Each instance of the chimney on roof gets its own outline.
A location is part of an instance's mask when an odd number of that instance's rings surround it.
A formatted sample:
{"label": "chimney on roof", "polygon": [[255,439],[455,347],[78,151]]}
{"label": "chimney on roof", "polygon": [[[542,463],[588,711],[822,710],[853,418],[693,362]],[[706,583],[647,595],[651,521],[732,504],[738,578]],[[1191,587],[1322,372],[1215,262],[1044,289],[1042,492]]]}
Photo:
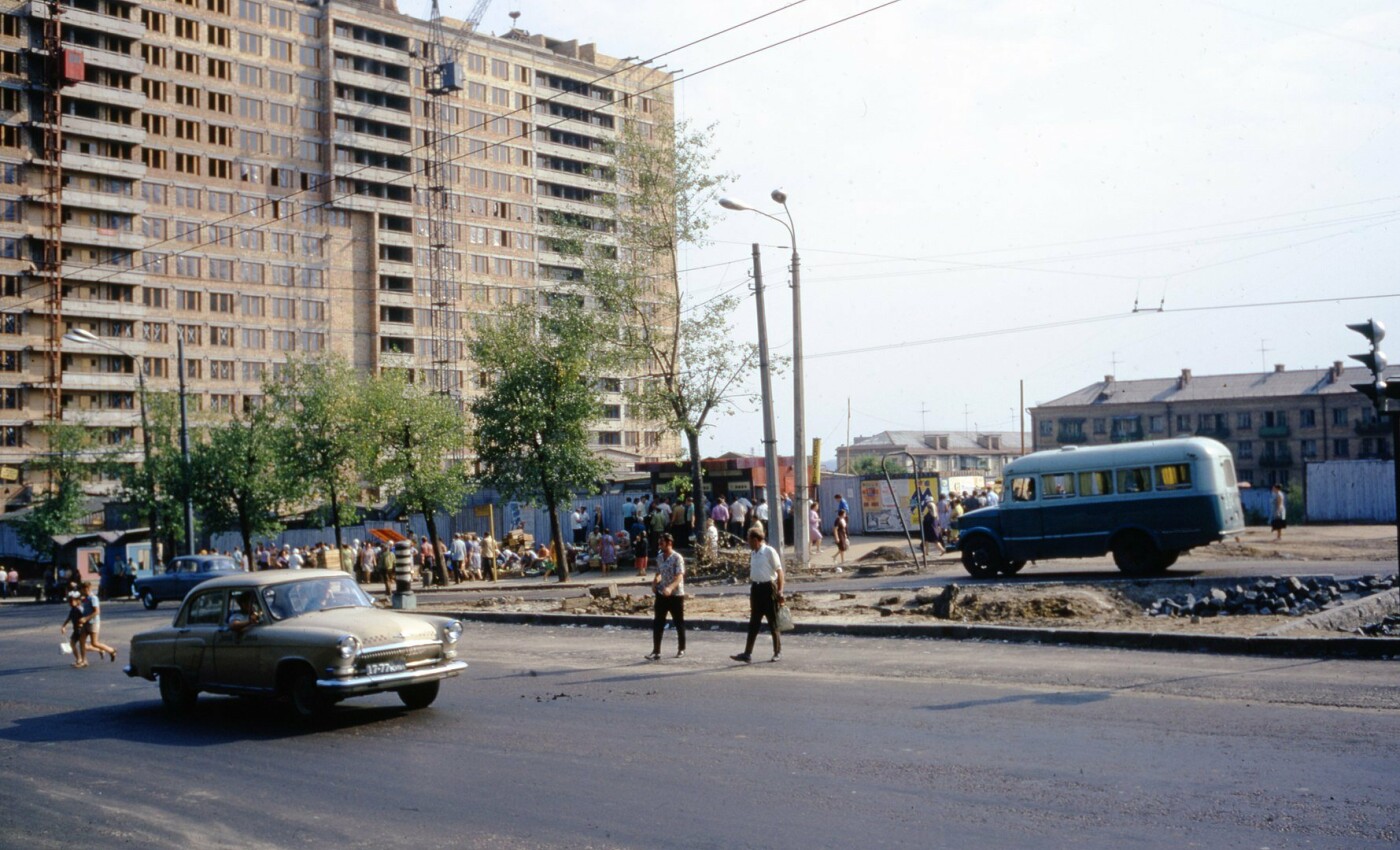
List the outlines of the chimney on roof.
{"label": "chimney on roof", "polygon": [[1187,368],[1182,368],[1178,383],[1178,389],[1184,389],[1191,381],[1192,375],[1191,370]]}
{"label": "chimney on roof", "polygon": [[1274,373],[1285,373],[1285,364],[1279,363],[1274,365]]}
{"label": "chimney on roof", "polygon": [[1343,372],[1343,361],[1338,360],[1333,363],[1328,375],[1328,383],[1335,383],[1341,379]]}
{"label": "chimney on roof", "polygon": [[1114,383],[1115,379],[1113,375],[1109,374],[1104,376],[1104,382],[1106,385],[1110,385]]}

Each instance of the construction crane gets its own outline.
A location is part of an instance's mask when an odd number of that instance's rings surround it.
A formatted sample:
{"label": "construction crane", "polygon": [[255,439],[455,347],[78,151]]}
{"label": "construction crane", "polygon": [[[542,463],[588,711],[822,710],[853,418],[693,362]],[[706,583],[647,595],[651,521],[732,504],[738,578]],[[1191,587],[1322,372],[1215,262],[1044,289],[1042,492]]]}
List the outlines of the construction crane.
{"label": "construction crane", "polygon": [[456,138],[449,126],[447,99],[462,88],[463,70],[458,58],[462,49],[475,32],[491,0],[477,0],[450,44],[438,0],[432,0],[430,20],[430,50],[424,51],[423,84],[429,98],[426,105],[427,130],[424,142],[424,203],[427,209],[428,271],[431,326],[431,380],[436,393],[458,396],[462,390],[456,378],[462,373],[454,368],[462,359],[463,343],[456,308],[460,302],[462,289],[449,253],[453,232],[449,167]]}

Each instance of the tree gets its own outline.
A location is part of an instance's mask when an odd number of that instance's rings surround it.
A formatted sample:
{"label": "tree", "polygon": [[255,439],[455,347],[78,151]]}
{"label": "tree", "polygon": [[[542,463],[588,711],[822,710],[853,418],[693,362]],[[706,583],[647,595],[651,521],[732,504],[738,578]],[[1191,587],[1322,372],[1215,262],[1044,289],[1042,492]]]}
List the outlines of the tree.
{"label": "tree", "polygon": [[142,463],[122,466],[120,472],[122,498],[140,520],[146,521],[150,530],[152,565],[156,562],[162,536],[173,544],[183,540],[183,499],[186,485],[182,457],[178,440],[178,409],[176,396],[169,393],[153,393],[146,396],[148,433],[143,436],[143,441],[149,441],[149,455],[143,450]]}
{"label": "tree", "polygon": [[589,426],[603,413],[595,387],[598,370],[611,367],[615,355],[604,342],[599,317],[571,296],[556,296],[538,312],[524,306],[502,316],[496,322],[480,330],[469,346],[474,361],[491,379],[487,389],[469,403],[475,429],[472,444],[479,463],[478,483],[510,498],[536,504],[543,503],[550,517],[550,532],[561,583],[570,577],[558,511],[561,503],[567,504],[575,492],[592,488],[608,473],[608,464],[589,448]]}
{"label": "tree", "polygon": [[[394,495],[407,511],[423,515],[434,552],[439,551],[436,517],[438,513],[458,509],[467,490],[467,478],[462,461],[467,445],[466,422],[454,398],[435,393],[422,385],[411,385],[397,375],[389,373],[368,382],[364,389],[376,457],[370,467],[374,472],[371,481]],[[436,558],[437,581],[445,585],[449,573],[443,558]]]}
{"label": "tree", "polygon": [[291,475],[306,486],[307,495],[329,506],[329,524],[333,526],[337,550],[342,544],[342,525],[355,523],[355,496],[359,493],[365,459],[373,455],[371,423],[364,406],[364,385],[358,374],[342,358],[328,356],[290,362],[281,379],[267,384],[268,399],[279,422],[284,426],[276,430],[281,439],[282,460]]}
{"label": "tree", "polygon": [[[603,310],[621,316],[620,347],[630,370],[643,376],[628,394],[629,406],[640,416],[681,433],[687,442],[692,490],[700,507],[704,495],[699,439],[715,413],[732,413],[736,404],[754,396],[742,387],[760,359],[757,345],[732,340],[732,314],[741,300],[726,295],[687,305],[681,295],[677,269],[681,247],[705,245],[719,188],[733,176],[713,171],[712,125],[699,130],[684,121],[673,124],[660,122],[650,138],[643,137],[631,122],[620,133],[615,150],[617,193],[610,201],[617,219],[616,249],[578,231],[565,246],[585,256],[588,278]],[[696,510],[696,532],[703,526],[702,510]]]}
{"label": "tree", "polygon": [[16,533],[20,540],[37,553],[48,553],[52,561],[56,562],[58,548],[52,537],[76,532],[84,512],[83,482],[91,473],[93,466],[91,440],[88,430],[81,425],[61,422],[52,422],[39,427],[45,439],[47,450],[34,456],[27,468],[29,481],[47,481],[47,487],[24,516],[16,522]]}
{"label": "tree", "polygon": [[292,489],[291,472],[283,462],[279,448],[281,438],[271,410],[265,405],[210,426],[191,450],[191,475],[194,485],[194,501],[211,527],[238,529],[248,563],[252,563],[252,538],[256,535],[273,536],[283,529],[278,515]]}

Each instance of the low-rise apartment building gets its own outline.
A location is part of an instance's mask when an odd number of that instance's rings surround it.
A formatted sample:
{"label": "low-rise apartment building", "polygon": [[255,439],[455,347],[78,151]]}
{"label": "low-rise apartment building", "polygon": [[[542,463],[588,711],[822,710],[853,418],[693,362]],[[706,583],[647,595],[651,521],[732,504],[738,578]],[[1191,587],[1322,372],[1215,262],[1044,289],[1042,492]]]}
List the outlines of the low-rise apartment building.
{"label": "low-rise apartment building", "polygon": [[1207,436],[1223,442],[1233,453],[1239,479],[1258,487],[1300,482],[1305,461],[1341,459],[1390,459],[1393,451],[1388,420],[1378,418],[1370,401],[1351,386],[1371,380],[1366,368],[1345,368],[1340,360],[1327,369],[1288,370],[1280,363],[1272,372],[1199,376],[1186,369],[1173,378],[1120,381],[1111,376],[1030,410],[1036,451],[1071,445],[1091,445],[1186,436]]}
{"label": "low-rise apartment building", "polygon": [[905,453],[891,457],[890,470],[914,471],[914,463],[918,463],[918,472],[949,474],[981,475],[990,478],[999,478],[1004,465],[1022,454],[1019,432],[885,431],[874,435],[856,437],[851,445],[837,447],[838,469],[845,470],[858,459],[864,457],[880,458],[891,453]]}

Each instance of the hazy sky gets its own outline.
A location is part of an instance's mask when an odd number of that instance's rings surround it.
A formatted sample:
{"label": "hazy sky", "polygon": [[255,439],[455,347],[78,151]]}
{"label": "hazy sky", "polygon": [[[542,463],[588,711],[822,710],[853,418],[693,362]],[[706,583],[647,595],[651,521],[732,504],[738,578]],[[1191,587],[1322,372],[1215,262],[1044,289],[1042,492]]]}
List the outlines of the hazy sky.
{"label": "hazy sky", "polygon": [[[1343,324],[1374,317],[1393,326],[1392,359],[1400,362],[1400,120],[1400,5],[1380,0],[1191,2],[902,0],[877,11],[676,84],[679,115],[715,127],[720,169],[739,175],[730,193],[758,205],[779,185],[788,192],[802,258],[808,435],[825,438],[827,458],[845,438],[848,397],[853,437],[895,428],[1016,429],[1019,380],[1029,408],[1114,373],[1121,379],[1234,372],[1323,366],[1365,348]],[[782,0],[498,0],[483,19],[483,31],[504,32],[513,9],[530,32],[596,42],[607,55],[653,57],[785,4]],[[695,301],[745,283],[750,242],[763,242],[771,340],[779,352],[791,352],[792,324],[785,230],[754,214],[721,212],[708,247],[687,251],[682,289]],[[875,6],[882,0],[807,0],[762,20],[656,60],[688,74]],[[761,417],[749,408],[721,420],[703,443],[706,454],[760,448]],[[774,385],[781,452],[791,452],[793,393],[786,375]],[[755,338],[752,297],[734,317],[736,339]],[[1239,306],[1368,295],[1390,295],[1375,300]],[[448,16],[466,14],[469,0],[444,5]],[[401,0],[405,12],[426,15],[427,5]]]}

